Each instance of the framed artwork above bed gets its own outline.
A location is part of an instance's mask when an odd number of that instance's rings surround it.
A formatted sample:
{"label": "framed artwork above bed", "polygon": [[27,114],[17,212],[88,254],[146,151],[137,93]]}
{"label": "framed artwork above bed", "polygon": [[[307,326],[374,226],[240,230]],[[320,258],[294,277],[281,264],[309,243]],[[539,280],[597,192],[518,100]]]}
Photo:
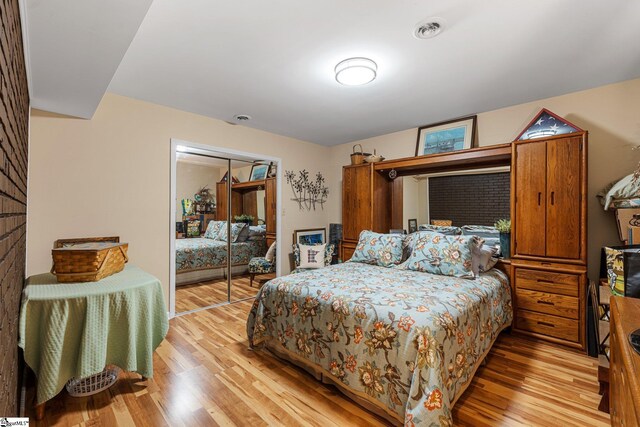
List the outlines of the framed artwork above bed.
{"label": "framed artwork above bed", "polygon": [[419,127],[415,156],[419,156],[444,153],[468,149],[474,147],[477,115],[452,120]]}
{"label": "framed artwork above bed", "polygon": [[296,244],[310,245],[321,244],[326,244],[326,228],[316,228],[314,229],[307,229],[295,230],[293,236],[293,243]]}

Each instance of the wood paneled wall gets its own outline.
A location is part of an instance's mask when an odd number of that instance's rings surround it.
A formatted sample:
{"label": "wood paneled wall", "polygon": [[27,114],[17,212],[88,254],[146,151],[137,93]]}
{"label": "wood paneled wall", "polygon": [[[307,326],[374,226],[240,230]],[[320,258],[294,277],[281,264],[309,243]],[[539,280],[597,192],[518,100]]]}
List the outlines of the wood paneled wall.
{"label": "wood paneled wall", "polygon": [[18,406],[20,367],[17,345],[19,305],[25,277],[27,181],[29,98],[22,39],[21,26],[18,0],[0,0],[0,178],[0,416],[18,416]]}

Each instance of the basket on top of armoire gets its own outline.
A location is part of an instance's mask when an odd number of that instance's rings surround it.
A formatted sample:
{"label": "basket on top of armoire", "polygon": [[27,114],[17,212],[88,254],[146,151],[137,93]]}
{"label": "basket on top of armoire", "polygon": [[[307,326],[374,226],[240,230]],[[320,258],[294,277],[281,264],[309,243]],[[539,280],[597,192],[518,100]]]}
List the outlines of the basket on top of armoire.
{"label": "basket on top of armoire", "polygon": [[123,270],[128,258],[127,253],[128,243],[120,243],[119,237],[76,238],[72,239],[60,239],[55,242],[52,251],[53,265],[51,271],[57,278],[58,282],[64,283],[81,282],[95,282]]}

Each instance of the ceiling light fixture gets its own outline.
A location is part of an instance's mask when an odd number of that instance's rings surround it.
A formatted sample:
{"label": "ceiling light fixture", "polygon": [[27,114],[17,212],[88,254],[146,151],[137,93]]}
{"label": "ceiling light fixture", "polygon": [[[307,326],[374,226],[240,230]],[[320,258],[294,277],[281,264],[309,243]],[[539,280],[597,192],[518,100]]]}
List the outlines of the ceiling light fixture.
{"label": "ceiling light fixture", "polygon": [[434,17],[423,21],[417,24],[414,31],[414,37],[421,39],[427,39],[432,38],[436,36],[441,33],[444,28],[444,21],[442,18],[438,18]]}
{"label": "ceiling light fixture", "polygon": [[237,121],[247,121],[251,120],[251,116],[244,114],[239,114],[232,117]]}
{"label": "ceiling light fixture", "polygon": [[335,79],[341,84],[348,86],[357,86],[369,83],[375,79],[377,74],[377,64],[372,60],[365,58],[349,58],[338,63],[335,68]]}

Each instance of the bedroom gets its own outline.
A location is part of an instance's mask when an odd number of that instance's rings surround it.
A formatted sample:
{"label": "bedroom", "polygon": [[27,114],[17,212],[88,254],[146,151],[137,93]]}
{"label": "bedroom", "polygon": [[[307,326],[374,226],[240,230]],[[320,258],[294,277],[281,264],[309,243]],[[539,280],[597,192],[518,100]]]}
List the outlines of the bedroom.
{"label": "bedroom", "polygon": [[[640,157],[632,148],[640,144],[640,57],[632,40],[637,39],[638,5],[625,0],[585,6],[575,1],[520,4],[496,0],[482,5],[469,1],[390,4],[355,2],[312,5],[281,3],[283,10],[257,1],[232,6],[200,1],[190,7],[171,1],[100,2],[16,1],[2,3],[3,195],[14,202],[3,204],[3,266],[8,273],[3,282],[2,307],[3,393],[0,416],[35,416],[33,379],[23,381],[24,365],[18,347],[19,311],[24,279],[51,270],[51,247],[58,238],[117,236],[129,244],[128,261],[158,279],[169,317],[172,313],[172,242],[177,213],[171,208],[172,140],[281,161],[277,169],[276,276],[293,281],[292,236],[296,230],[325,229],[328,238],[331,224],[345,224],[343,167],[349,165],[354,144],[391,161],[415,157],[418,127],[476,115],[475,147],[485,149],[513,142],[543,107],[588,133],[588,175],[585,181],[587,278],[599,280],[601,247],[621,244],[613,213],[603,210],[595,195],[608,184],[634,172]],[[262,352],[248,351],[247,320],[252,302],[242,301],[170,319],[167,337],[154,353],[154,376],[142,382],[136,373],[125,373],[110,391],[84,398],[72,398],[64,390],[49,403],[44,423],[73,424],[95,422],[127,424],[240,424],[381,424],[387,421],[296,367]],[[599,411],[598,360],[568,346],[504,331],[453,410],[453,422],[461,425],[544,424],[542,415],[563,420],[566,424],[599,425],[611,423],[609,414]],[[302,209],[284,173],[323,174],[329,192],[324,204]],[[335,67],[344,59],[363,56],[375,61],[375,80],[352,88],[336,82]],[[431,18],[441,23],[442,32],[431,39],[415,38],[414,31]],[[588,312],[582,303],[580,328],[586,332]],[[356,247],[359,233],[344,240]],[[512,166],[505,158],[490,167]],[[270,276],[255,278],[264,289]],[[614,25],[601,31],[603,17]],[[542,62],[536,48],[546,45]]]}

